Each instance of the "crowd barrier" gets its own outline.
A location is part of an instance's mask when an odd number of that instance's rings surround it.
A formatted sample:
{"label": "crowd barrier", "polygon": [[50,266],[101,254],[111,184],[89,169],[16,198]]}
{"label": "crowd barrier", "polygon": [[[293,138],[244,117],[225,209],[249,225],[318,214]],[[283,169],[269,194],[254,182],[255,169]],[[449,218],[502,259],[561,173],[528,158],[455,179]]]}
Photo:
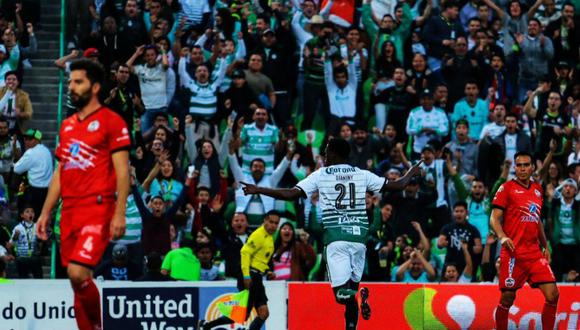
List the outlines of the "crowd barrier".
{"label": "crowd barrier", "polygon": [[[386,284],[368,284],[370,291],[369,299],[372,309],[372,315],[370,321],[359,321],[359,330],[383,329],[388,330],[412,330],[427,329],[431,330],[450,329],[462,329],[489,330],[494,329],[494,312],[499,300],[500,292],[497,285],[477,284],[466,285],[446,284],[421,285],[417,284]],[[344,307],[337,305],[329,285],[325,283],[288,283],[289,304],[288,309],[288,321],[289,329],[305,329],[303,325],[308,324],[308,329],[344,329]],[[510,329],[541,329],[541,315],[544,299],[540,291],[527,286],[518,291],[516,302],[510,310],[509,323]],[[560,299],[557,312],[557,330],[575,330],[580,329],[578,318],[580,311],[580,286],[560,285]]]}
{"label": "crowd barrier", "polygon": [[[211,282],[126,282],[98,281],[97,285],[101,292],[104,330],[196,330],[197,319],[215,319],[221,315],[216,307],[218,303],[237,291],[235,281]],[[73,293],[67,280],[17,280],[12,283],[0,284],[0,330],[63,330],[76,329],[73,306]],[[287,321],[287,292],[285,281],[264,282],[269,301],[270,316],[262,330],[286,329]],[[244,330],[255,316],[254,311],[247,324],[240,324],[221,328],[225,330]]]}
{"label": "crowd barrier", "polygon": [[[493,316],[499,297],[499,291],[496,285],[475,284],[471,285],[437,284],[428,285],[406,284],[368,283],[373,314],[369,321],[360,320],[358,330],[478,329],[489,330],[494,329]],[[106,282],[96,282],[102,294],[104,330],[127,330],[193,330],[199,318],[213,319],[218,317],[217,303],[237,291],[233,281],[188,283],[184,282]],[[0,284],[0,330],[54,330],[75,329],[72,291],[67,280],[17,280],[12,283]],[[329,283],[289,283],[273,281],[265,283],[269,302],[270,316],[263,330],[344,329],[344,307],[335,303]],[[510,329],[540,329],[541,311],[544,300],[540,291],[525,287],[518,292],[517,301],[510,311]],[[560,299],[557,318],[557,329],[575,330],[580,329],[580,286],[560,285]],[[221,330],[243,330],[248,324],[215,328]]]}

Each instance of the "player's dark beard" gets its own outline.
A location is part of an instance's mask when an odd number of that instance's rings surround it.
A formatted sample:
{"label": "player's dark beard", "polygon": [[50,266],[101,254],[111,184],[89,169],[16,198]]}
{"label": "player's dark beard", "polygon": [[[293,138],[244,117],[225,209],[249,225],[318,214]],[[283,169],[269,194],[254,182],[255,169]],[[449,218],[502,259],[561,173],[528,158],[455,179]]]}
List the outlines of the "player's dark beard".
{"label": "player's dark beard", "polygon": [[73,92],[69,92],[71,101],[71,103],[77,110],[77,111],[82,109],[83,108],[90,102],[92,95],[92,94],[90,89],[84,93],[80,94],[80,95]]}

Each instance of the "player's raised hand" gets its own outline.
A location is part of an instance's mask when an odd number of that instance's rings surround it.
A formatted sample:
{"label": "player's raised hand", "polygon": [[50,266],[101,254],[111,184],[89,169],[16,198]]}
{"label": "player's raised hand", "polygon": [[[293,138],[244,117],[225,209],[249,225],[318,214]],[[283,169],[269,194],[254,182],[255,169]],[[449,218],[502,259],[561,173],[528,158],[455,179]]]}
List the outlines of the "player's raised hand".
{"label": "player's raised hand", "polygon": [[115,214],[111,222],[110,227],[110,235],[113,240],[116,240],[122,237],[125,233],[126,225],[125,220],[125,216],[124,214],[120,215]]}
{"label": "player's raised hand", "polygon": [[49,214],[41,213],[37,221],[36,228],[36,236],[41,240],[46,241],[48,238],[47,230],[48,224],[50,220],[50,216]]}
{"label": "player's raised hand", "polygon": [[245,195],[256,194],[258,193],[258,188],[256,185],[250,184],[240,181],[241,186],[242,184],[242,189]]}
{"label": "player's raised hand", "polygon": [[411,221],[411,224],[416,231],[420,233],[422,232],[422,229],[420,224],[416,221]]}
{"label": "player's raised hand", "polygon": [[211,203],[211,208],[212,208],[214,212],[218,213],[220,212],[222,208],[224,203],[222,200],[220,195],[218,193],[214,198]]}
{"label": "player's raised hand", "polygon": [[515,246],[512,240],[508,237],[504,237],[500,239],[501,244],[505,247],[512,252],[515,251]]}
{"label": "player's raised hand", "polygon": [[486,241],[486,245],[490,245],[494,243],[495,243],[496,239],[495,235],[491,233],[490,232],[487,236]]}

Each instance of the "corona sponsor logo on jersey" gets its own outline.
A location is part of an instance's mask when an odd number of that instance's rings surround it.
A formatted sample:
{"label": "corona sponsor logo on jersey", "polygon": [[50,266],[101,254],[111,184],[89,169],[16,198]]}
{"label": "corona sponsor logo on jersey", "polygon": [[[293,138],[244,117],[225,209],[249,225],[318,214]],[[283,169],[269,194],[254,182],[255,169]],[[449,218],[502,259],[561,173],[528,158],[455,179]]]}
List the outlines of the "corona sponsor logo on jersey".
{"label": "corona sponsor logo on jersey", "polygon": [[342,173],[352,173],[356,172],[356,169],[352,167],[328,167],[325,169],[325,173],[331,175],[329,174]]}

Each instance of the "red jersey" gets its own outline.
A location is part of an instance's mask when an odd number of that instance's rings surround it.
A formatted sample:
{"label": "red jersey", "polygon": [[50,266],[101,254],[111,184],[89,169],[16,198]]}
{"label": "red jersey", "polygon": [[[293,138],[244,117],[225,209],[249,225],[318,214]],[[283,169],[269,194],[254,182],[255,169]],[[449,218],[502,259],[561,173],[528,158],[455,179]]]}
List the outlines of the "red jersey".
{"label": "red jersey", "polygon": [[60,181],[61,187],[61,195],[63,199],[74,198],[83,198],[101,195],[103,197],[113,197],[116,191],[116,178],[111,154],[119,150],[130,148],[130,141],[129,132],[123,119],[118,114],[107,108],[103,107],[81,120],[77,113],[63,121],[60,131],[60,141],[56,151],[56,157],[62,164]]}
{"label": "red jersey", "polygon": [[525,259],[533,259],[542,257],[541,251],[539,245],[539,238],[541,215],[541,210],[543,202],[543,191],[540,185],[534,182],[530,181],[529,187],[525,187],[513,179],[501,185],[496,194],[492,202],[492,207],[504,210],[502,228],[506,235],[514,242],[515,250],[512,254],[506,248],[502,247],[502,254],[507,253],[513,257]]}

